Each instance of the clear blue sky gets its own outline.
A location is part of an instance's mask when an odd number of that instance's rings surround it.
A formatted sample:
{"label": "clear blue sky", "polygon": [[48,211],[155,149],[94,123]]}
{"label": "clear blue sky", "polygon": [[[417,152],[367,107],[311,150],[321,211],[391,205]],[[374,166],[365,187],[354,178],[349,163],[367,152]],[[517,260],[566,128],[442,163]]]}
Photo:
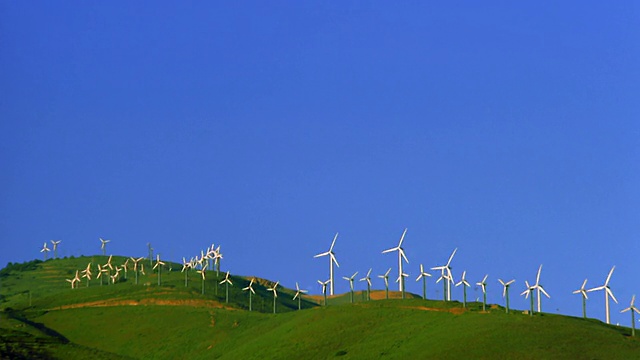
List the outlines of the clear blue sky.
{"label": "clear blue sky", "polygon": [[[1,2],[0,12],[0,265],[39,258],[42,242],[61,238],[60,255],[99,254],[99,236],[111,239],[109,254],[146,256],[146,242],[171,261],[192,256],[211,243],[222,244],[225,268],[238,275],[255,275],[320,292],[316,280],[328,278],[327,260],[311,258],[328,248],[335,232],[341,232],[335,250],[340,263],[337,278],[373,267],[375,276],[397,266],[396,255],[379,253],[396,244],[405,226],[410,291],[419,293],[418,265],[441,266],[455,247],[460,248],[452,264],[456,281],[465,268],[474,284],[489,273],[488,301],[503,304],[498,278],[516,278],[511,305],[525,310],[529,303],[518,295],[543,263],[542,283],[553,298],[543,300],[543,310],[580,316],[581,298],[570,293],[589,277],[588,287],[601,285],[612,265],[618,265],[610,284],[621,305],[612,306],[612,321],[629,325],[628,314],[618,314],[640,290],[638,271],[640,224],[640,8],[636,2],[601,2],[516,4],[512,2],[444,4],[420,2],[289,2],[224,3],[120,2],[105,4],[78,2]],[[604,319],[604,295],[590,296],[588,314]],[[441,298],[441,287],[430,280],[428,297]],[[337,280],[336,291],[347,292],[347,281]],[[470,290],[471,299],[481,295],[480,290]],[[376,277],[374,288],[384,286]],[[460,287],[452,295],[460,300]]]}

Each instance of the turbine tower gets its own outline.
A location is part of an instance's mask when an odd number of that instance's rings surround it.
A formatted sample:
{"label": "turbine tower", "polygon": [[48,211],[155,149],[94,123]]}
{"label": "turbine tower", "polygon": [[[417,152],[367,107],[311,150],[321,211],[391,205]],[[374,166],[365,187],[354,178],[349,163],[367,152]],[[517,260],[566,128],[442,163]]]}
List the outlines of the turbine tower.
{"label": "turbine tower", "polygon": [[486,311],[486,282],[488,275],[487,273],[481,282],[476,283],[476,285],[481,286],[483,294],[483,311]]}
{"label": "turbine tower", "polygon": [[350,282],[350,302],[353,303],[354,301],[354,279],[358,272],[357,271],[350,277],[344,277],[342,278]]}
{"label": "turbine tower", "polygon": [[138,285],[138,262],[144,259],[143,257],[137,258],[138,259],[131,257],[130,259],[132,260],[133,264],[134,264],[133,269],[135,273],[135,284]]}
{"label": "turbine tower", "polygon": [[367,300],[370,301],[371,299],[370,295],[371,287],[371,283],[370,274],[372,270],[372,268],[370,268],[367,273],[367,275],[363,278],[360,279],[360,281],[366,281],[367,283]]}
{"label": "turbine tower", "polygon": [[378,275],[378,277],[384,279],[385,285],[386,300],[387,299],[389,299],[389,288],[388,279],[391,268],[389,268],[386,272],[386,273],[382,275]]}
{"label": "turbine tower", "polygon": [[541,310],[541,292],[550,299],[550,295],[544,290],[543,286],[539,283],[542,266],[542,264],[541,264],[538,271],[535,285],[533,285],[533,288],[537,290],[537,310],[540,314]]}
{"label": "turbine tower", "polygon": [[407,278],[409,275],[405,273],[402,273],[396,280],[396,282],[402,283],[402,285],[401,298],[404,299],[406,298],[406,290],[404,286],[405,278]]}
{"label": "turbine tower", "polygon": [[408,264],[409,262],[406,256],[402,247],[402,243],[407,232],[407,228],[405,228],[400,239],[399,243],[397,247],[392,248],[382,251],[382,253],[387,253],[395,251],[398,251],[398,268],[399,274],[398,278],[399,286],[399,291],[404,292],[404,281],[399,281],[403,276],[403,265],[402,260],[404,259]]}
{"label": "turbine tower", "polygon": [[620,312],[623,313],[629,311],[631,312],[632,333],[632,336],[635,336],[635,313],[633,312],[638,312],[636,313],[640,314],[640,310],[639,310],[634,306],[635,296],[636,295],[633,295],[631,300],[630,307],[626,308]]}
{"label": "turbine tower", "polygon": [[573,291],[573,294],[581,294],[582,300],[582,302],[583,318],[587,319],[586,312],[586,301],[588,298],[587,294],[587,290],[585,288],[587,281],[587,279],[585,279],[580,289]]}
{"label": "turbine tower", "polygon": [[252,287],[253,283],[255,279],[253,278],[252,278],[248,286],[244,288],[242,288],[242,291],[248,291],[249,293],[249,311],[252,311],[252,294],[255,294],[255,292]]}
{"label": "turbine tower", "polygon": [[442,279],[446,281],[446,286],[445,290],[446,294],[446,300],[451,302],[451,286],[450,286],[453,281],[450,264],[454,256],[457,251],[457,248],[455,248],[445,265],[432,268],[432,270],[441,270],[442,272],[441,278],[438,281]]}
{"label": "turbine tower", "polygon": [[54,259],[57,259],[57,248],[58,246],[61,242],[61,240],[51,240],[52,246],[53,244]]}
{"label": "turbine tower", "polygon": [[333,252],[333,248],[337,239],[338,235],[338,233],[336,233],[329,249],[327,252],[321,253],[314,256],[314,258],[316,258],[324,256],[329,256],[330,268],[330,295],[334,295],[334,276],[333,263],[335,262],[336,266],[340,267],[335,256],[335,253]]}
{"label": "turbine tower", "polygon": [[615,267],[616,266],[613,266],[610,271],[607,277],[605,282],[602,286],[587,290],[589,291],[587,292],[602,290],[604,290],[605,294],[605,303],[606,319],[606,323],[610,325],[610,319],[609,312],[610,314],[609,303],[609,297],[610,297],[617,303],[618,303],[609,286],[610,285],[608,285]]}
{"label": "turbine tower", "polygon": [[534,310],[534,292],[535,288],[533,287],[525,280],[526,289],[519,295],[525,295],[525,299],[529,297],[530,295],[530,316],[533,316]]}
{"label": "turbine tower", "polygon": [[430,275],[429,273],[424,271],[424,269],[423,264],[420,264],[420,273],[418,277],[417,276],[416,281],[420,281],[418,280],[422,279],[423,287],[423,299],[427,300],[426,299],[426,277],[431,277],[431,273]]}
{"label": "turbine tower", "polygon": [[503,286],[503,298],[507,299],[506,300],[506,313],[509,313],[509,288],[511,284],[515,282],[515,279],[505,282],[501,279],[498,279],[498,280]]}
{"label": "turbine tower", "polygon": [[107,240],[100,238],[99,239],[101,243],[102,256],[106,256],[106,244],[110,242],[112,240]]}
{"label": "turbine tower", "polygon": [[268,288],[267,287],[267,291],[272,291],[273,293],[273,312],[275,315],[276,311],[276,304],[277,296],[277,291],[276,289],[279,283],[279,281],[277,281],[272,287]]}
{"label": "turbine tower", "polygon": [[204,296],[205,292],[205,286],[206,270],[207,269],[203,268],[200,270],[195,271],[200,274],[201,274],[201,279],[202,279],[201,283],[202,293]]}
{"label": "turbine tower", "polygon": [[48,253],[51,250],[47,247],[47,243],[45,241],[43,247],[40,251],[41,253],[42,251],[44,258],[44,262],[45,260],[46,262]]}
{"label": "turbine tower", "polygon": [[322,286],[322,290],[324,298],[324,301],[323,306],[326,306],[327,304],[327,296],[326,292],[327,284],[330,283],[331,280],[329,279],[325,281],[324,282],[319,280],[317,282]]}
{"label": "turbine tower", "polygon": [[466,308],[467,299],[466,288],[471,286],[465,278],[466,274],[466,270],[464,271],[463,271],[461,279],[456,285],[455,283],[456,288],[458,286],[463,285],[463,307]]}
{"label": "turbine tower", "polygon": [[[229,297],[229,285],[233,285],[230,279],[229,278],[229,271],[227,271],[226,274],[225,278],[219,283],[222,284],[226,284],[226,301],[224,302],[228,303]],[[206,267],[203,267],[203,270],[206,270]]]}
{"label": "turbine tower", "polygon": [[297,297],[298,303],[298,310],[302,309],[301,308],[301,294],[307,293],[307,290],[301,290],[299,287],[298,283],[296,281],[296,292],[293,298],[293,300],[296,300]]}

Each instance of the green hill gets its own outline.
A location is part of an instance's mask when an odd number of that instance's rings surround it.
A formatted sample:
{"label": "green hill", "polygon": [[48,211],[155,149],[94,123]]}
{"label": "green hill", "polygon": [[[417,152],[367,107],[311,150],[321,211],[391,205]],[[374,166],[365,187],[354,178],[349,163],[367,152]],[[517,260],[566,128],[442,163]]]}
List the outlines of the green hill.
{"label": "green hill", "polygon": [[[429,301],[417,298],[364,301],[366,294],[357,291],[355,304],[350,304],[349,293],[332,297],[327,308],[313,303],[322,297],[306,297],[302,310],[297,312],[297,303],[291,300],[294,290],[284,289],[278,293],[278,314],[271,314],[273,297],[265,288],[270,282],[261,279],[255,285],[254,312],[248,312],[248,294],[239,289],[249,283],[245,277],[233,276],[229,303],[225,304],[224,287],[220,287],[216,297],[213,271],[205,296],[201,294],[200,279],[194,275],[187,288],[177,265],[162,275],[162,286],[157,286],[157,277],[148,271],[139,285],[133,284],[130,270],[128,280],[101,286],[94,279],[89,286],[72,290],[64,279],[72,277],[78,267],[84,268],[91,258],[54,260],[9,266],[0,272],[2,308],[0,358],[89,358],[99,359],[122,358],[229,358],[330,358],[338,356],[357,359],[385,358],[486,359],[507,358],[530,359],[549,358],[568,359],[640,359],[640,339],[629,337],[630,329],[603,324],[601,321],[548,314],[526,315],[516,311],[506,315],[501,307],[493,305],[488,312],[480,312],[481,304],[473,303],[465,310],[456,302]],[[106,259],[94,257],[94,261],[104,263]],[[376,292],[374,299],[381,298],[381,292]],[[31,290],[31,307],[27,297]],[[120,263],[125,259],[113,257]]]}

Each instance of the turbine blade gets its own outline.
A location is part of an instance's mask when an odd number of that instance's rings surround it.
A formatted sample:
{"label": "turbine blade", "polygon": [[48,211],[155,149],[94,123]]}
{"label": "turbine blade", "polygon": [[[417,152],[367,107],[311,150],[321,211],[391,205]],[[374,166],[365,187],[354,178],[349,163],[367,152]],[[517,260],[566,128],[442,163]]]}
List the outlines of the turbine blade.
{"label": "turbine blade", "polygon": [[322,253],[319,254],[315,255],[314,254],[314,258],[325,256],[330,254],[330,252],[326,252]]}
{"label": "turbine blade", "polygon": [[611,290],[610,290],[607,286],[606,291],[616,303],[618,303],[617,299],[616,299]]}
{"label": "turbine blade", "polygon": [[450,257],[447,263],[447,266],[449,266],[456,252],[457,252],[458,248],[455,248]]}
{"label": "turbine blade", "polygon": [[338,236],[338,231],[335,235],[329,250],[329,252],[331,252],[334,246]]}
{"label": "turbine blade", "polygon": [[611,269],[609,273],[605,282],[604,286],[607,286],[609,282],[613,272],[615,268],[615,264]]}
{"label": "turbine blade", "polygon": [[401,246],[407,231],[407,228],[405,228],[400,239],[398,247],[399,249]]}

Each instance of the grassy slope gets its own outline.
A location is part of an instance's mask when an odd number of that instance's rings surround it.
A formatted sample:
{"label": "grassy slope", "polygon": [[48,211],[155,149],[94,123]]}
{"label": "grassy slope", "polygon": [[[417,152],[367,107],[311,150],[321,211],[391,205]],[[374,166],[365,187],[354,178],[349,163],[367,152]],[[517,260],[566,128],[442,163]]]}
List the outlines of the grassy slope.
{"label": "grassy slope", "polygon": [[[155,286],[156,275],[143,277],[148,286],[134,286],[130,271],[129,281],[102,287],[94,281],[90,287],[71,290],[63,279],[76,268],[86,266],[88,258],[50,261],[28,271],[20,271],[1,277],[2,308],[23,309],[31,321],[41,323],[63,335],[70,342],[65,344],[33,327],[3,317],[0,330],[4,345],[23,344],[37,357],[39,351],[57,358],[112,358],[114,354],[136,358],[299,358],[325,358],[343,354],[345,358],[403,358],[410,357],[445,358],[574,358],[578,359],[609,358],[631,359],[640,357],[640,339],[627,337],[628,329],[604,325],[599,321],[547,314],[531,317],[518,313],[504,314],[498,306],[489,313],[480,312],[481,303],[470,303],[471,311],[460,311],[460,304],[456,302],[424,301],[420,299],[382,300],[349,304],[349,294],[338,295],[330,299],[328,308],[314,307],[311,302],[304,302],[305,311],[291,311],[298,306],[291,299],[291,290],[280,291],[277,315],[269,314],[273,298],[265,289],[265,280],[254,286],[259,295],[254,300],[254,309],[263,309],[266,313],[243,311],[247,304],[247,293],[239,290],[248,282],[242,277],[233,277],[230,306],[221,309],[224,291],[221,286],[218,297],[212,294],[201,296],[199,278],[185,289],[183,273],[175,272],[163,274],[163,287]],[[149,305],[60,308],[66,305],[115,300],[136,303],[146,300],[162,301],[178,306]],[[33,307],[28,307],[27,298],[22,292],[30,287],[33,294]],[[355,297],[356,301],[363,299],[364,295],[359,291]],[[207,286],[213,290],[212,278]],[[43,348],[38,343],[48,343]]]}

